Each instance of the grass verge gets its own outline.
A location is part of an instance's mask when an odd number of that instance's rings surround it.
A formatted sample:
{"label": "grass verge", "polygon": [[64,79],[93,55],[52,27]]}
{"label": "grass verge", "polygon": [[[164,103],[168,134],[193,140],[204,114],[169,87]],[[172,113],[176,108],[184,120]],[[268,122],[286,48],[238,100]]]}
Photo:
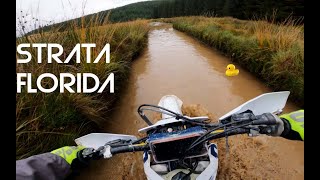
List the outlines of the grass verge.
{"label": "grass verge", "polygon": [[[70,145],[74,145],[74,139],[95,129],[101,124],[106,122],[112,105],[119,96],[120,90],[124,88],[129,75],[131,62],[141,51],[145,47],[147,40],[148,26],[147,21],[141,20],[123,23],[111,24],[106,23],[104,26],[94,26],[98,19],[92,19],[88,22],[83,21],[81,25],[75,24],[71,25],[67,31],[59,32],[59,27],[54,28],[49,32],[45,32],[27,36],[23,36],[16,39],[16,45],[23,43],[57,43],[62,45],[64,49],[64,55],[68,55],[74,46],[78,43],[96,43],[97,48],[93,48],[91,52],[92,59],[95,58],[106,43],[110,43],[111,59],[109,65],[103,62],[96,64],[83,62],[79,64],[75,63],[75,59],[73,59],[67,64],[51,64],[43,63],[39,64],[35,61],[37,54],[34,48],[29,50],[33,56],[32,61],[26,64],[16,64],[16,72],[31,73],[36,77],[43,73],[52,73],[59,77],[59,73],[63,73],[67,72],[72,74],[89,72],[98,76],[102,84],[112,71],[115,75],[115,93],[111,95],[108,91],[108,86],[105,90],[106,93],[94,94],[49,93],[49,94],[39,92],[34,94],[27,93],[25,87],[21,93],[16,94],[16,159],[24,158],[36,154],[50,151],[63,146]],[[48,80],[41,83],[46,85],[50,88],[53,82]],[[43,60],[48,55],[45,49],[42,53]],[[85,59],[86,54],[81,54],[81,59]],[[35,78],[31,82],[35,85]]]}
{"label": "grass verge", "polygon": [[217,18],[212,18],[195,16],[193,17],[181,17],[164,19],[163,21],[172,23],[174,28],[184,32],[223,52],[223,53],[239,63],[245,68],[262,79],[265,83],[276,91],[283,90],[287,90],[291,91],[290,98],[303,108],[304,104],[304,25],[297,26],[295,20],[288,18],[285,22],[278,24],[270,23],[264,20],[257,20],[253,21],[239,20],[231,17]]}

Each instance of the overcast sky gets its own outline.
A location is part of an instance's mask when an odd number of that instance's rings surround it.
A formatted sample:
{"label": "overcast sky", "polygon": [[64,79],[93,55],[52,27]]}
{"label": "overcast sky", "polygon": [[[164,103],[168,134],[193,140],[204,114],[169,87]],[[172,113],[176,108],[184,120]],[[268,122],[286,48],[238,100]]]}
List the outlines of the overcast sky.
{"label": "overcast sky", "polygon": [[[19,22],[25,23],[25,26],[27,30],[33,29],[35,22],[42,24],[42,25],[47,24],[55,23],[78,17],[89,14],[117,7],[126,5],[132,3],[142,1],[148,1],[146,0],[16,0],[16,26],[18,26]],[[35,20],[38,19],[38,21]]]}

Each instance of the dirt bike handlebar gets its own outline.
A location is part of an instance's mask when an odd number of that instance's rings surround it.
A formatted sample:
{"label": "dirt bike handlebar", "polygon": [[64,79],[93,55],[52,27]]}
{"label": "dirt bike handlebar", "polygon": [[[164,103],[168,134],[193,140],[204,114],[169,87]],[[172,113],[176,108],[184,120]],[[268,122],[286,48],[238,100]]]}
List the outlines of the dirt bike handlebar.
{"label": "dirt bike handlebar", "polygon": [[[276,122],[273,116],[268,114],[264,114],[264,115],[259,116],[255,119],[257,120],[252,120],[251,122],[243,124],[243,125],[232,127],[221,132],[221,131],[217,133],[214,132],[208,137],[205,139],[210,140],[217,139],[222,137],[235,135],[242,134],[246,134],[250,133],[251,129],[245,126],[252,125],[268,125],[264,127],[267,128],[269,124],[270,125],[274,125]],[[128,145],[116,147],[112,147],[111,146],[110,151],[112,155],[129,152],[143,151],[148,150],[150,149],[148,144],[138,144],[136,145]],[[267,130],[263,132],[267,133]]]}
{"label": "dirt bike handlebar", "polygon": [[[270,113],[266,113],[261,115],[255,116],[251,113],[243,113],[235,115],[229,118],[232,119],[226,123],[220,123],[219,127],[214,126],[211,130],[209,130],[192,143],[187,150],[187,151],[200,144],[206,141],[234,135],[243,134],[248,134],[252,133],[252,130],[256,130],[259,134],[269,134],[273,132],[276,128],[270,128],[277,124],[276,116]],[[148,138],[142,138],[143,142],[134,142],[132,144],[116,145],[109,144],[109,149],[111,156],[117,154],[129,152],[144,151],[150,149],[149,144],[144,142]],[[103,157],[103,151],[106,150],[102,147],[98,148],[100,149],[94,150],[91,147],[91,151],[86,151],[90,153],[85,154],[81,153],[82,158],[91,159],[95,159],[92,157]],[[89,155],[91,154],[95,154],[95,156]],[[85,149],[90,149],[89,147]],[[134,144],[139,143],[141,144]]]}
{"label": "dirt bike handlebar", "polygon": [[[251,111],[247,111],[239,114],[235,114],[230,117],[226,119],[221,121],[221,124],[217,127],[211,129],[194,141],[187,149],[187,151],[203,143],[203,142],[223,137],[228,136],[247,133],[253,135],[255,135],[250,133],[260,134],[266,134],[271,135],[278,131],[277,127],[276,127],[280,120],[280,118],[275,115],[271,113],[265,113],[261,115],[255,116]],[[256,131],[250,131],[254,129]]]}
{"label": "dirt bike handlebar", "polygon": [[237,135],[242,134],[246,134],[250,133],[250,129],[240,128],[236,128],[238,129],[231,130],[227,132],[223,132],[220,134],[215,135],[214,138],[210,139],[210,140],[222,138],[223,137]]}
{"label": "dirt bike handlebar", "polygon": [[112,155],[119,154],[119,153],[132,152],[141,151],[148,150],[149,148],[149,146],[147,145],[127,145],[125,146],[115,147],[111,147],[110,151]]}

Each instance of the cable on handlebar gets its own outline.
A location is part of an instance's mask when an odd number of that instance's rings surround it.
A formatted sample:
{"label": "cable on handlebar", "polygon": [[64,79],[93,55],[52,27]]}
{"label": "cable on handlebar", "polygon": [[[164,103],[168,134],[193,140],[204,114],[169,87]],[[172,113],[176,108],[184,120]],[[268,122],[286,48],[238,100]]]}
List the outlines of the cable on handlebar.
{"label": "cable on handlebar", "polygon": [[[215,126],[215,125],[204,123],[198,122],[194,120],[192,120],[180,114],[174,112],[170,110],[160,106],[148,104],[143,104],[139,106],[137,111],[141,117],[148,125],[152,125],[151,121],[143,114],[143,110],[147,110],[154,111],[167,114],[167,115],[171,115],[171,116],[176,118],[177,120],[182,119],[190,123],[191,123],[207,127],[211,127]],[[166,112],[165,112],[149,108],[144,108],[142,107],[147,106],[164,110],[164,111],[168,111]]]}
{"label": "cable on handlebar", "polygon": [[214,139],[213,137],[217,136],[224,133],[227,133],[233,130],[243,127],[247,126],[252,124],[252,122],[250,122],[248,123],[236,126],[233,127],[222,132],[217,133],[207,137],[207,138],[201,140],[196,143],[193,143],[192,147],[191,144],[188,149],[185,151],[187,151],[200,144],[204,142],[205,141]]}
{"label": "cable on handlebar", "polygon": [[145,142],[143,141],[147,140],[148,137],[143,137],[145,138],[141,138],[132,142],[132,144],[139,144],[141,142]]}
{"label": "cable on handlebar", "polygon": [[[213,132],[221,128],[231,125],[232,125],[240,122],[237,121],[232,121],[234,122],[230,122],[225,124],[220,124],[219,126],[208,131],[194,141],[189,147],[193,146],[193,145],[199,141],[204,137]],[[188,150],[190,149],[192,148],[188,148]]]}

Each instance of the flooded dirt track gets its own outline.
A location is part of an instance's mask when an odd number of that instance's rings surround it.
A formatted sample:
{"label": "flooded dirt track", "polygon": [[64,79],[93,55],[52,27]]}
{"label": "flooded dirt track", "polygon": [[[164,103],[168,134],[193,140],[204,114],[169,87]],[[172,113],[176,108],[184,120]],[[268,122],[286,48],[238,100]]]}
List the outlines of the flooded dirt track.
{"label": "flooded dirt track", "polygon": [[[256,78],[240,67],[237,63],[233,63],[240,71],[239,76],[231,77],[225,76],[226,66],[233,62],[214,50],[181,32],[174,30],[171,25],[154,23],[149,35],[148,46],[141,56],[133,62],[131,75],[128,86],[117,105],[113,116],[104,128],[106,132],[113,133],[130,134],[141,136],[137,131],[146,125],[137,114],[136,110],[142,103],[157,104],[163,95],[172,94],[177,96],[190,108],[206,108],[212,118],[216,119],[244,102],[261,94],[272,91]],[[304,167],[304,142],[286,140],[281,138],[263,136],[251,138],[245,135],[236,136],[229,137],[230,153],[226,155],[225,140],[221,139],[218,143],[219,153],[219,171],[217,179],[303,179]],[[146,179],[143,169],[142,153],[116,155],[111,159],[93,163],[78,179]],[[299,108],[288,102],[283,112],[288,112]],[[196,115],[204,115],[203,111],[194,110],[191,114]]]}

